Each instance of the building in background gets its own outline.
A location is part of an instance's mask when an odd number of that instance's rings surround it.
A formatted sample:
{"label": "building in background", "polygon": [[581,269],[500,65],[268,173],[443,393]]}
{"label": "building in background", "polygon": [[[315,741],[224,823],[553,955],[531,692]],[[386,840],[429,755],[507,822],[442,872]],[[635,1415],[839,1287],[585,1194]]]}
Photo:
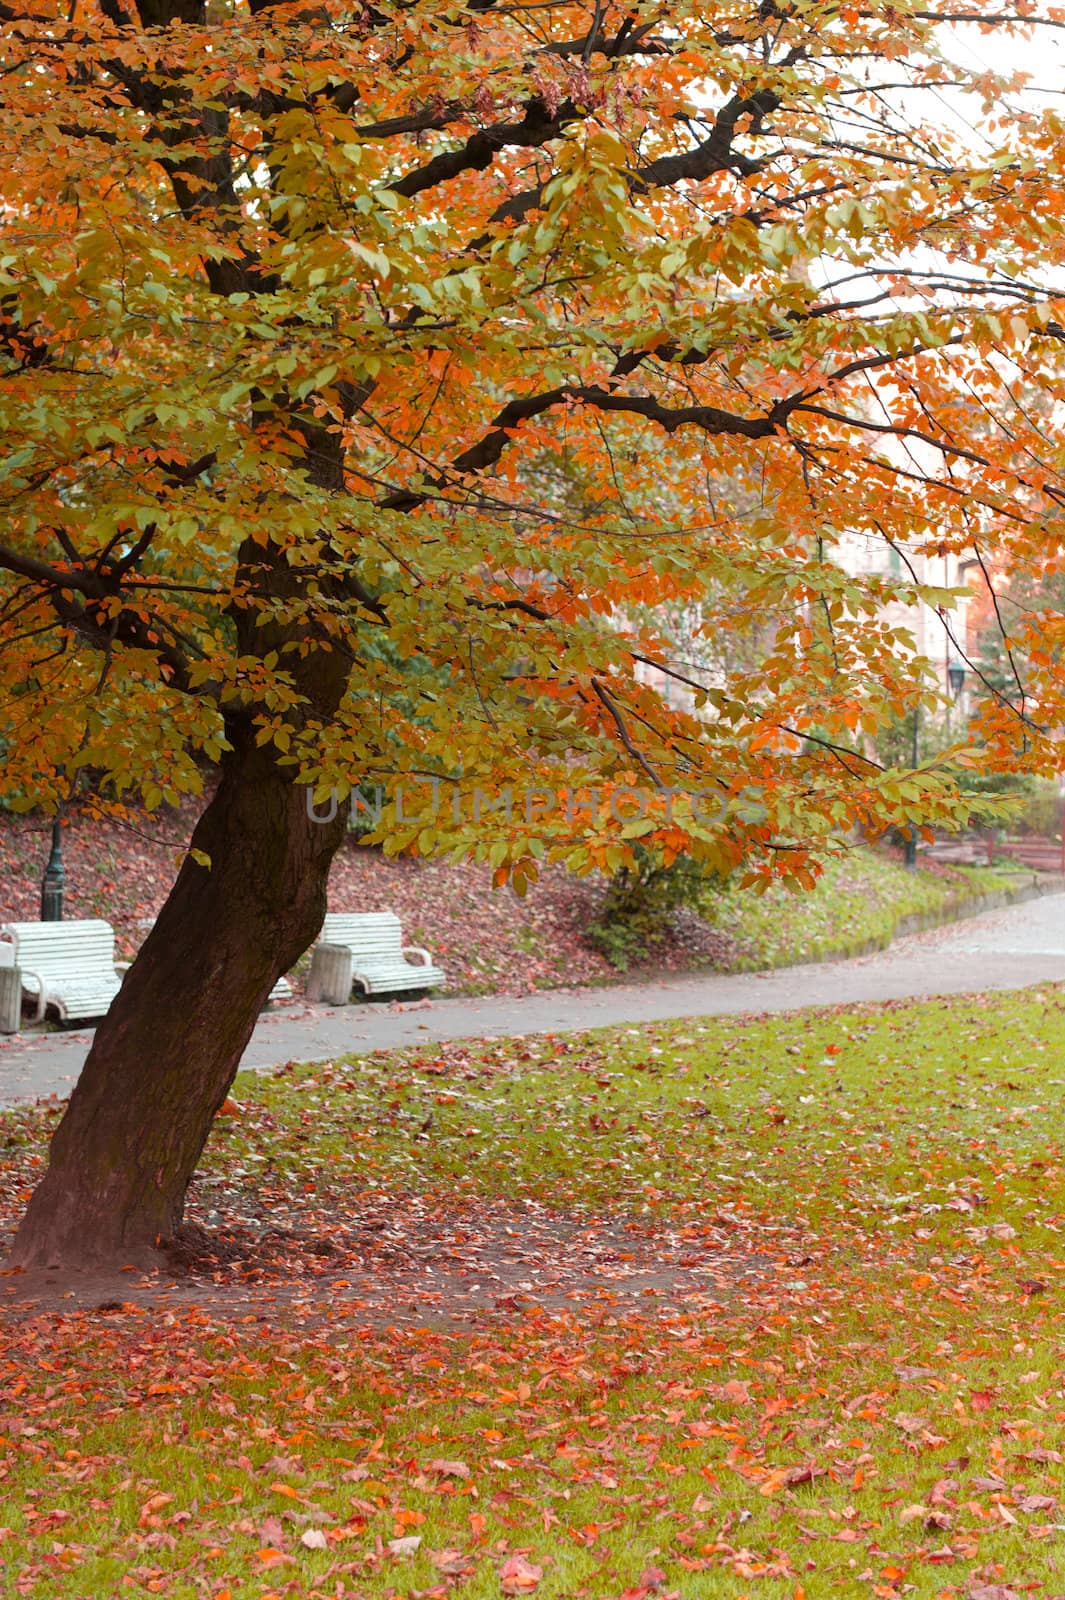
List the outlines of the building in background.
{"label": "building in background", "polygon": [[[971,679],[970,663],[974,641],[970,638],[969,619],[978,586],[984,582],[979,562],[972,552],[938,554],[918,547],[902,551],[877,535],[847,533],[838,538],[838,561],[852,576],[880,576],[915,580],[921,584],[964,592],[951,609],[942,611],[926,603],[889,602],[884,608],[884,619],[892,626],[906,629],[913,636],[915,653],[928,659],[945,696],[957,704],[962,717],[967,713]],[[959,670],[965,674],[958,690]]]}

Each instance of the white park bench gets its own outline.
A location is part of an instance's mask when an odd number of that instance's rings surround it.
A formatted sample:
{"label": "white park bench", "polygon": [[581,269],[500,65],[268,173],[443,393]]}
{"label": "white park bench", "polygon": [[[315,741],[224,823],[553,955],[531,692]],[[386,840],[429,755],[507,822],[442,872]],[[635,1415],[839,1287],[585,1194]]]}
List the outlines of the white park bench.
{"label": "white park bench", "polygon": [[36,1020],[43,1018],[47,1007],[52,1005],[62,1021],[95,1018],[104,1015],[118,992],[127,963],[116,963],[114,957],[115,938],[112,926],[99,918],[73,921],[9,923],[0,926],[0,965],[21,968],[23,990],[37,1001]]}
{"label": "white park bench", "polygon": [[307,998],[324,998],[335,1004],[347,1004],[353,985],[358,985],[365,995],[435,988],[446,983],[446,974],[434,964],[431,954],[421,947],[403,946],[400,919],[392,912],[351,914],[327,913],[313,958]]}
{"label": "white park bench", "polygon": [[[36,1001],[36,1021],[42,1020],[49,1005],[55,1008],[61,1021],[86,1020],[104,1016],[120,987],[123,976],[131,963],[114,961],[115,934],[112,926],[102,919],[0,924],[0,966],[21,968],[22,989]],[[287,978],[280,977],[270,992],[266,1004],[291,997],[293,992]]]}

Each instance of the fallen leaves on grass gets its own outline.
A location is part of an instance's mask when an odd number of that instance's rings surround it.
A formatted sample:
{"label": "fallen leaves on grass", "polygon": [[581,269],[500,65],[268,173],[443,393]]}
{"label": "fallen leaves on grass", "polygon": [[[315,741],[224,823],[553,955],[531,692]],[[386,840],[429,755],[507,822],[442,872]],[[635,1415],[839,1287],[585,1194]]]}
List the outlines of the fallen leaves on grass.
{"label": "fallen leaves on grass", "polygon": [[[67,1600],[132,1593],[343,1600],[533,1593],[535,1600],[648,1600],[699,1593],[780,1600],[836,1594],[984,1600],[1059,1592],[1058,1535],[1065,1513],[1060,1289],[1065,1180],[1059,1147],[1065,1019],[1060,996],[1018,997],[639,1030],[575,1039],[500,1042],[322,1065],[239,1086],[240,1115],[224,1119],[191,1195],[195,1219],[177,1277],[98,1288],[86,1307],[65,1283],[34,1314],[8,1319],[0,1341],[0,1451],[6,1580],[17,1600]],[[38,1167],[55,1107],[4,1117],[0,1210],[9,1223]],[[23,1280],[5,1278],[5,1299],[17,1304]],[[820,1066],[831,1041],[844,1043],[831,1068]]]}

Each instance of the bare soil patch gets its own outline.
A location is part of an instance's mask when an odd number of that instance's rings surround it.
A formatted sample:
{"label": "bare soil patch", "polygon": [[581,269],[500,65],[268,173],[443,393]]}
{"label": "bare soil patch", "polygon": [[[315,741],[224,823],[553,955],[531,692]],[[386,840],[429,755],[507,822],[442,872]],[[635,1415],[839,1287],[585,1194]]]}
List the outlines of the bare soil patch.
{"label": "bare soil patch", "polygon": [[100,1274],[39,1271],[0,1274],[0,1316],[16,1319],[45,1315],[185,1312],[195,1306],[213,1317],[290,1325],[459,1328],[546,1311],[602,1315],[702,1309],[707,1315],[771,1280],[783,1263],[779,1256],[752,1248],[750,1237],[734,1237],[728,1225],[664,1226],[616,1214],[587,1216],[559,1212],[535,1203],[480,1202],[457,1208],[408,1198],[374,1205],[330,1234],[245,1218],[215,1230],[191,1222],[169,1249],[165,1263],[149,1274],[131,1269]]}

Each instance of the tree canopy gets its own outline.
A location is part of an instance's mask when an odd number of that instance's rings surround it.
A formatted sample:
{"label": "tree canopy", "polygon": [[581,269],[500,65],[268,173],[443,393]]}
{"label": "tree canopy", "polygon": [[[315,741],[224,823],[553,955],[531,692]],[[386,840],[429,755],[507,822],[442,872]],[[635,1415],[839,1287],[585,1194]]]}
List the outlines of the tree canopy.
{"label": "tree canopy", "polygon": [[[216,811],[174,892],[190,898],[133,967],[113,1028],[137,1027],[163,954],[233,902],[222,855],[257,851],[256,957],[227,1001],[249,1027],[274,970],[313,938],[335,833],[312,846],[284,789],[306,784],[319,804],[357,784],[444,786],[435,814],[386,825],[398,846],[479,848],[520,882],[546,849],[579,867],[622,865],[637,838],[725,870],[741,862],[809,880],[808,854],[844,826],[966,816],[949,768],[883,772],[864,741],[923,693],[882,605],[914,594],[904,556],[914,545],[1023,552],[1060,544],[1061,228],[1062,123],[1019,85],[954,60],[950,22],[990,36],[1027,26],[1027,3],[984,15],[933,4],[839,5],[838,0],[594,3],[87,0],[72,7],[1,2],[6,183],[0,255],[0,402],[5,443],[0,571],[3,782],[16,803],[57,802],[84,769],[109,793],[158,804],[224,774]],[[743,630],[772,617],[769,647],[711,676],[685,668],[655,616],[704,605],[704,626]],[[842,532],[884,539],[903,554],[901,575],[856,579],[837,560]],[[476,813],[465,796],[518,784],[585,803]],[[992,753],[1004,760],[1017,744],[1017,708],[990,706]],[[671,704],[638,677],[637,665],[659,665],[689,691]],[[88,1078],[100,1086],[133,1035],[107,1035]],[[314,881],[298,918],[268,945],[295,882]],[[222,959],[181,982],[223,1003]],[[639,808],[602,805],[617,787],[642,790]],[[1052,759],[1046,730],[1031,718],[1028,747]],[[274,797],[253,814],[253,786]]]}
{"label": "tree canopy", "polygon": [[[877,612],[891,585],[855,582],[832,559],[838,531],[985,547],[1023,522],[1047,539],[1058,515],[1056,454],[1018,392],[1023,377],[1053,394],[1062,337],[1047,277],[1060,255],[1058,119],[951,62],[935,11],[902,7],[639,5],[130,5],[3,8],[8,182],[0,283],[3,349],[5,781],[14,795],[54,800],[81,766],[153,804],[199,786],[240,718],[299,776],[324,788],[417,774],[500,783],[519,748],[528,781],[554,787],[582,770],[612,781],[718,790],[734,803],[706,848],[728,856],[817,838],[851,816],[888,816],[904,802],[895,779],[837,751],[906,702],[907,682]],[[783,619],[763,669],[699,684],[687,710],[634,683],[633,661],[664,659],[646,608],[721,590],[734,597],[722,627],[771,611]],[[469,807],[439,806],[437,833],[469,841]],[[521,862],[535,829],[493,839],[502,860]],[[818,734],[797,762],[775,730]],[[558,494],[553,462],[579,475],[580,496]],[[639,605],[639,628],[607,626]],[[327,653],[336,669],[310,684]]]}

